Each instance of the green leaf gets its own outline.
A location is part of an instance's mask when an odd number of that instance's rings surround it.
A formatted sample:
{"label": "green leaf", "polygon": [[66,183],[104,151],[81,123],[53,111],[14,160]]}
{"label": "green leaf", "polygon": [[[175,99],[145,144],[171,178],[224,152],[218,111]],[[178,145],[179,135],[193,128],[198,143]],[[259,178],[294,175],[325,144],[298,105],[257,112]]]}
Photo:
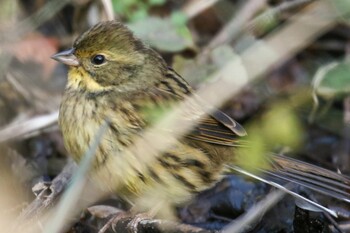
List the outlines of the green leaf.
{"label": "green leaf", "polygon": [[191,33],[188,28],[186,24],[187,24],[188,20],[187,16],[183,13],[179,11],[175,11],[177,12],[173,12],[170,17],[170,21],[175,25],[177,32],[181,35],[186,38],[190,38],[192,37]]}
{"label": "green leaf", "polygon": [[316,93],[321,96],[325,98],[333,98],[350,94],[350,64],[349,60],[344,62],[334,62],[320,68],[316,73],[313,80],[313,87]]}
{"label": "green leaf", "polygon": [[273,105],[272,105],[270,110],[262,116],[261,120],[256,120],[249,124],[246,128],[248,132],[248,136],[244,139],[249,142],[249,146],[238,148],[237,153],[238,154],[237,163],[246,169],[251,170],[263,168],[264,169],[268,168],[270,165],[266,156],[269,152],[274,150],[278,146],[287,146],[294,149],[298,148],[302,141],[303,129],[297,117],[294,113],[292,109],[288,108],[286,103],[278,103]]}
{"label": "green leaf", "polygon": [[165,0],[150,0],[148,1],[150,5],[162,5],[167,1]]}
{"label": "green leaf", "polygon": [[124,1],[118,0],[113,0],[112,2],[114,11],[120,15],[121,15],[127,18],[128,20],[133,21],[142,20],[148,16],[148,10],[150,6],[150,5],[142,1],[134,0],[122,0]]}
{"label": "green leaf", "polygon": [[184,35],[184,34],[178,31],[176,26],[169,19],[165,19],[154,17],[150,17],[143,20],[128,24],[129,28],[139,37],[143,40],[147,41],[151,46],[159,50],[170,52],[176,52],[181,51],[187,48],[193,47],[194,45],[192,38],[189,34]]}
{"label": "green leaf", "polygon": [[185,25],[186,25],[186,24],[188,20],[187,16],[182,12],[180,11],[176,11],[171,14],[170,18],[174,25],[181,27]]}
{"label": "green leaf", "polygon": [[126,7],[128,7],[120,1],[115,0],[112,2],[113,8],[113,9],[116,13],[121,14],[125,11],[126,11]]}
{"label": "green leaf", "polygon": [[350,1],[348,0],[334,0],[332,1],[331,1],[334,5],[336,9],[338,12],[339,18],[340,16],[341,21],[346,21],[344,22],[350,23]]}
{"label": "green leaf", "polygon": [[142,20],[143,20],[148,17],[148,9],[146,8],[139,8],[138,10],[132,13],[130,19],[132,22],[136,22]]}
{"label": "green leaf", "polygon": [[302,140],[302,127],[297,117],[294,112],[290,108],[286,107],[286,103],[274,104],[271,109],[263,117],[260,126],[262,130],[261,135],[264,135],[264,139],[267,146],[268,144],[272,148],[277,145],[281,145],[290,147],[295,148],[299,146]]}

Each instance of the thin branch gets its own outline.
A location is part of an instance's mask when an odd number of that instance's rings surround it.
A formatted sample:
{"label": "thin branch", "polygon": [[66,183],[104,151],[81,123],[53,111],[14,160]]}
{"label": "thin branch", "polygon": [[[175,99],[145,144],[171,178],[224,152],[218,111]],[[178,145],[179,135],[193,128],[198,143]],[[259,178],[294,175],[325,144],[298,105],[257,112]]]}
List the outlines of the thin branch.
{"label": "thin branch", "polygon": [[[214,233],[218,231],[213,231],[207,230],[186,224],[177,223],[165,220],[155,219],[143,219],[136,222],[135,228],[138,233],[144,233],[148,232],[159,233]],[[127,232],[130,227],[130,224],[135,223],[135,217],[129,217],[127,218],[123,218],[119,220],[116,224],[114,228],[116,232]]]}
{"label": "thin branch", "polygon": [[66,187],[71,179],[72,175],[74,171],[77,167],[75,163],[69,162],[63,169],[60,174],[56,176],[50,185],[46,184],[41,185],[41,190],[34,201],[25,209],[23,210],[21,214],[16,221],[18,223],[22,223],[29,220],[39,216],[43,214],[43,213],[49,206],[53,206],[58,198],[61,196],[63,191]]}
{"label": "thin branch", "polygon": [[31,94],[16,78],[10,73],[9,73],[5,75],[6,79],[9,83],[11,85],[12,85],[15,90],[28,102],[31,102],[28,100],[32,99],[32,95]]}
{"label": "thin branch", "polygon": [[102,0],[102,3],[105,10],[106,15],[108,20],[113,20],[114,18],[114,12],[112,2],[111,0]]}
{"label": "thin branch", "polygon": [[44,115],[38,116],[35,117],[21,122],[18,122],[11,124],[0,130],[0,143],[15,139],[21,138],[27,135],[43,129],[53,125],[57,123],[58,115],[58,111],[55,111],[55,112]]}
{"label": "thin branch", "polygon": [[285,2],[275,7],[274,10],[276,12],[280,12],[290,10],[299,7],[303,6],[316,0],[295,0],[293,1]]}
{"label": "thin branch", "polygon": [[221,44],[226,44],[239,34],[246,23],[260,10],[264,7],[266,6],[266,0],[250,0],[243,6],[241,10],[239,10],[237,15],[229,21],[221,31],[214,37],[205,50],[204,53],[216,47]]}
{"label": "thin branch", "polygon": [[267,2],[266,0],[251,0],[247,2],[235,17],[225,25],[225,26],[212,40],[207,47],[203,50],[202,54],[207,54],[211,50],[219,45],[228,43],[232,41],[244,30],[253,31],[255,27],[262,24],[262,20],[266,22],[263,24],[267,24],[274,19],[283,12],[299,7],[303,6],[312,2],[316,0],[296,0],[288,2],[283,3],[279,5],[268,10],[251,21],[249,21],[254,15],[266,6]]}

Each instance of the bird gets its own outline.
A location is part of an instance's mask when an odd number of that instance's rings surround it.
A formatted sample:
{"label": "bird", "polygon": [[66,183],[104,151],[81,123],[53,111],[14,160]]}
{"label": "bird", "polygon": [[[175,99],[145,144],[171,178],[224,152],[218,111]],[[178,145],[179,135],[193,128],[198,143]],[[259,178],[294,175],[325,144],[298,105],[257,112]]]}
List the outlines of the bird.
{"label": "bird", "polygon": [[[235,164],[236,148],[244,144],[245,130],[241,125],[222,111],[210,107],[211,112],[186,81],[175,70],[170,67],[158,53],[134,35],[123,23],[113,20],[101,22],[92,27],[77,38],[70,49],[54,54],[52,58],[68,66],[68,78],[59,111],[59,126],[62,133],[65,146],[70,155],[78,164],[93,141],[101,125],[107,124],[105,132],[101,137],[93,160],[89,175],[104,190],[115,193],[132,203],[138,211],[148,211],[158,203],[167,203],[168,208],[158,208],[157,213],[165,216],[174,214],[174,207],[188,201],[196,194],[211,187],[223,177],[227,167],[240,171]],[[344,175],[284,156],[275,155],[270,158],[272,164],[270,170],[264,171],[267,176],[307,187],[325,194],[349,202],[350,179]],[[141,148],[131,149],[136,143],[144,138],[146,134],[168,110],[173,108],[185,101],[189,101],[186,112],[177,116],[178,125],[186,124],[191,121],[196,121],[192,128],[179,137],[175,137],[160,151],[151,147],[156,143],[145,140]],[[165,128],[166,135],[171,135],[172,129]],[[165,136],[159,143],[166,143],[169,136]],[[148,158],[143,154],[150,154]],[[298,197],[300,195],[290,192]]]}

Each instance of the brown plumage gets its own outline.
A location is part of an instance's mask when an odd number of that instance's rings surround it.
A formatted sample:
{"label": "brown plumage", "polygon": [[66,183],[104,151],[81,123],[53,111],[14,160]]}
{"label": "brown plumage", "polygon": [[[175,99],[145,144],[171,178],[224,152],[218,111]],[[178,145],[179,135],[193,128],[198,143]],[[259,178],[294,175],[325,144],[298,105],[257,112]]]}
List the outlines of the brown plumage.
{"label": "brown plumage", "polygon": [[[240,145],[240,137],[245,135],[244,128],[221,111],[214,111],[210,116],[206,114],[201,104],[194,99],[187,116],[200,118],[199,122],[190,132],[179,139],[163,152],[152,154],[152,159],[143,159],[141,154],[129,149],[137,139],[142,138],[143,132],[156,122],[154,115],[160,115],[171,107],[193,95],[193,90],[175,71],[168,67],[160,55],[139,40],[124,26],[114,20],[98,24],[80,36],[73,45],[73,49],[57,54],[53,58],[70,66],[67,84],[60,109],[59,123],[68,152],[77,162],[81,160],[103,122],[108,121],[108,129],[102,138],[94,159],[91,175],[104,189],[115,192],[133,202],[142,210],[149,209],[155,203],[147,204],[141,201],[145,199],[165,202],[171,205],[182,203],[189,199],[192,195],[213,185],[222,175],[226,165],[234,162],[234,146]],[[301,170],[300,176],[309,171],[311,166],[298,166],[299,162],[281,157],[275,157],[275,170],[268,173],[275,177],[285,171],[291,175],[296,170]],[[340,195],[342,200],[349,198],[349,179],[328,171],[336,182],[344,184],[345,192]],[[282,174],[285,179],[298,182],[300,177],[291,178]],[[178,123],[187,122],[187,117],[183,116]],[[148,152],[147,144],[143,149]]]}

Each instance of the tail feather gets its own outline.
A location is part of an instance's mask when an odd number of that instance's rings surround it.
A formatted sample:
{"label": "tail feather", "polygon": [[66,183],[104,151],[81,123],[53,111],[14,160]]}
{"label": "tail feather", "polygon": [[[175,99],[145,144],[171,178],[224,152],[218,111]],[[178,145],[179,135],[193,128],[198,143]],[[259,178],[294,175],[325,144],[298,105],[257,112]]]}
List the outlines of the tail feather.
{"label": "tail feather", "polygon": [[292,189],[289,185],[284,186],[280,184],[270,180],[265,179],[262,177],[249,172],[242,169],[236,166],[230,165],[228,165],[228,169],[235,171],[253,178],[268,184],[285,192],[291,195],[301,201],[310,204],[315,209],[326,212],[331,215],[335,217],[337,217],[337,213],[334,211],[324,206],[305,197],[292,190]]}
{"label": "tail feather", "polygon": [[341,190],[340,190],[334,186],[330,186],[329,184],[324,184],[318,181],[313,180],[311,179],[307,179],[307,181],[304,177],[300,176],[296,176],[292,174],[289,174],[285,172],[281,172],[275,173],[267,171],[262,172],[266,175],[265,179],[272,180],[278,183],[278,180],[282,180],[296,184],[322,194],[333,197],[334,198],[345,201],[350,203],[350,194],[345,191]]}
{"label": "tail feather", "polygon": [[318,166],[307,163],[302,161],[287,157],[279,155],[274,155],[272,156],[274,167],[275,165],[275,169],[279,169],[292,172],[301,172],[305,175],[314,175],[313,178],[320,179],[324,178],[328,178],[328,181],[333,180],[337,182],[340,182],[344,184],[348,187],[350,186],[350,177],[346,176],[347,175],[340,174]]}
{"label": "tail feather", "polygon": [[[325,211],[334,216],[336,216],[335,212],[313,201],[308,199],[293,191],[293,187],[298,185],[316,192],[350,203],[350,177],[310,164],[294,159],[279,155],[271,155],[271,163],[272,167],[268,170],[262,169],[257,169],[258,175],[254,173],[246,171],[239,167],[235,166],[228,166],[229,169],[249,176],[264,182],[277,188],[281,189],[302,201],[310,204],[320,210]],[[285,186],[281,185],[287,183],[289,183]],[[289,184],[295,184],[292,186]]]}
{"label": "tail feather", "polygon": [[275,177],[282,180],[291,182],[312,190],[350,203],[350,178],[344,175],[310,164],[290,158],[283,156],[278,155],[274,155],[272,158],[273,169],[270,171],[264,171],[264,173],[271,177]]}

